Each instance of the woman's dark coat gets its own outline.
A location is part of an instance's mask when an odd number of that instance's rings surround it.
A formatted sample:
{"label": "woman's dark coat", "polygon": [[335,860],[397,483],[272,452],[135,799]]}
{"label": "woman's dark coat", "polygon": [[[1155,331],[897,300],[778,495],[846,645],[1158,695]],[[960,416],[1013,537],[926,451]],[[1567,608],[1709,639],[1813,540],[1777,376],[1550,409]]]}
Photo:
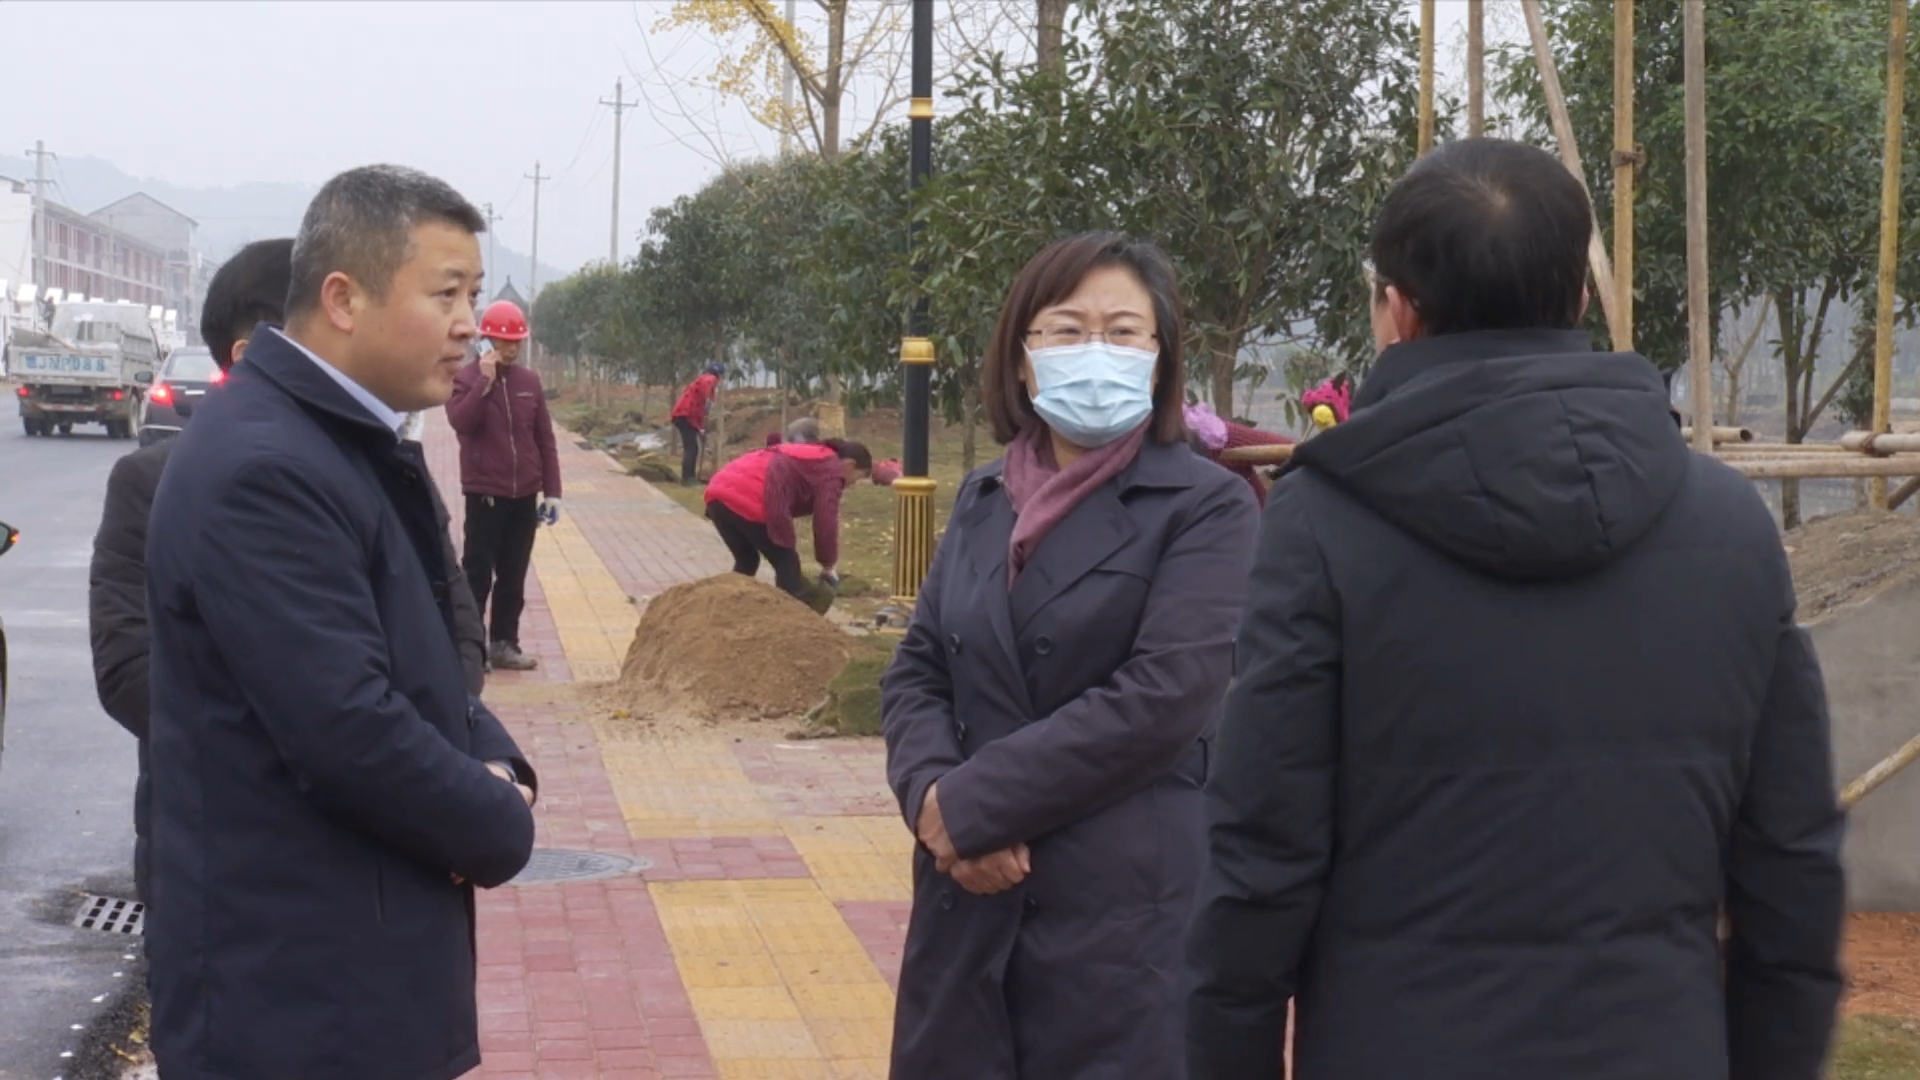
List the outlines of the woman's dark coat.
{"label": "woman's dark coat", "polygon": [[980,857],[1022,842],[1031,846],[1033,873],[1022,885],[997,896],[971,896],[938,870],[925,848],[916,849],[914,898],[896,1012],[892,1074],[898,1080],[1136,1080],[1175,1080],[1183,1074],[1182,942],[1205,843],[1201,787],[1207,770],[1206,733],[1230,676],[1233,640],[1257,527],[1256,505],[1244,482],[1179,446],[1148,445],[1125,471],[1089,496],[1042,541],[1009,594],[1008,547],[1015,516],[996,462],[966,480],[922,592],[913,624],[882,684],[889,779],[911,826],[932,783],[953,842],[962,857]]}

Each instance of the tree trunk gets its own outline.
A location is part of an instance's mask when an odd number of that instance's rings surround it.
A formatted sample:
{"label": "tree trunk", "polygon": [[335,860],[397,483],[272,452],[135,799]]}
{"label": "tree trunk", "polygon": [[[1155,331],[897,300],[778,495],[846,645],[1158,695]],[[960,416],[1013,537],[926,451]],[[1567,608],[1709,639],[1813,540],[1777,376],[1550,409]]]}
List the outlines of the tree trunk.
{"label": "tree trunk", "polygon": [[1217,414],[1223,419],[1231,419],[1234,414],[1234,374],[1240,342],[1239,335],[1223,332],[1213,336],[1210,359],[1211,397],[1213,406]]}
{"label": "tree trunk", "polygon": [[[1789,290],[1784,290],[1776,299],[1776,312],[1780,334],[1781,359],[1784,376],[1784,397],[1786,420],[1786,441],[1793,444],[1801,441],[1796,418],[1800,415],[1799,332],[1795,315],[1798,309]],[[1786,478],[1781,481],[1782,528],[1791,529],[1800,524],[1800,495],[1798,479]]]}
{"label": "tree trunk", "polygon": [[1037,66],[1041,71],[1059,75],[1064,73],[1063,43],[1065,19],[1071,0],[1036,0],[1037,14]]}
{"label": "tree trunk", "polygon": [[976,366],[973,374],[962,381],[962,474],[971,473],[977,462],[977,433],[981,404],[981,394]]}
{"label": "tree trunk", "polygon": [[828,8],[828,50],[822,97],[822,156],[831,159],[838,157],[840,142],[840,125],[845,79],[846,19],[849,0],[841,0]]}

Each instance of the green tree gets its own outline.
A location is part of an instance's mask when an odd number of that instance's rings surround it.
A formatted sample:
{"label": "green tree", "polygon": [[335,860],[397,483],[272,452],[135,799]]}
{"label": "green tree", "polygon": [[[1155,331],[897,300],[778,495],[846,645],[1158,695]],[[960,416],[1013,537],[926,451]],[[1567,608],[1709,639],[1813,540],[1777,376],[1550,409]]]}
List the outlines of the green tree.
{"label": "green tree", "polygon": [[[1706,0],[1710,301],[1717,330],[1721,313],[1766,297],[1772,300],[1774,352],[1785,380],[1785,439],[1801,443],[1866,356],[1854,342],[1853,361],[1823,388],[1815,386],[1816,363],[1828,341],[1835,306],[1850,304],[1870,281],[1876,252],[1886,43],[1886,4],[1870,0]],[[1636,186],[1636,348],[1670,372],[1686,359],[1684,96],[1680,0],[1639,0],[1636,39],[1638,127],[1649,157]],[[1611,160],[1613,4],[1586,0],[1548,0],[1547,15],[1576,136],[1588,163]],[[1545,112],[1530,54],[1514,51],[1503,56],[1505,91],[1522,102],[1537,134],[1545,131]],[[1611,228],[1612,172],[1601,167],[1588,178],[1605,228]],[[1783,483],[1783,515],[1790,526],[1799,519],[1797,483]],[[1920,210],[1920,190],[1909,183],[1906,214]]]}

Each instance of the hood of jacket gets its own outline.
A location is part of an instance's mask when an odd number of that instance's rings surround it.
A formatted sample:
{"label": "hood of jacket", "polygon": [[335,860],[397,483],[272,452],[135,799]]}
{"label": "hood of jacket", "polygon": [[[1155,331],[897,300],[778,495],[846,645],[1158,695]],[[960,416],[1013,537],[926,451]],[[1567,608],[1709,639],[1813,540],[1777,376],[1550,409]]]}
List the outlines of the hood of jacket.
{"label": "hood of jacket", "polygon": [[1656,523],[1681,486],[1691,455],[1671,414],[1666,386],[1655,366],[1635,353],[1596,353],[1584,331],[1522,330],[1445,335],[1396,345],[1384,351],[1354,401],[1351,418],[1301,444],[1294,465],[1313,470],[1382,517],[1456,561],[1489,575],[1512,580],[1560,580],[1597,570],[1630,549]]}

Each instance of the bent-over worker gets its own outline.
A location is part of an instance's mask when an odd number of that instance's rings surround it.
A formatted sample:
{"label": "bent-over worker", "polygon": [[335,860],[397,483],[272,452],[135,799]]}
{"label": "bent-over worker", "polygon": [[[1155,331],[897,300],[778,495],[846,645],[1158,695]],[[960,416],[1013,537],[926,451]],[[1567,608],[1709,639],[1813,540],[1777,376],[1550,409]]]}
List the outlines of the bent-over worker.
{"label": "bent-over worker", "polygon": [[813,516],[814,551],[823,578],[837,583],[839,504],[845,487],[873,473],[871,452],[856,440],[829,439],[819,444],[783,444],[750,452],[720,469],[706,488],[706,514],[735,558],[734,571],[749,577],[756,575],[763,556],[773,566],[777,586],[804,602],[809,588],[801,571],[794,518]]}

